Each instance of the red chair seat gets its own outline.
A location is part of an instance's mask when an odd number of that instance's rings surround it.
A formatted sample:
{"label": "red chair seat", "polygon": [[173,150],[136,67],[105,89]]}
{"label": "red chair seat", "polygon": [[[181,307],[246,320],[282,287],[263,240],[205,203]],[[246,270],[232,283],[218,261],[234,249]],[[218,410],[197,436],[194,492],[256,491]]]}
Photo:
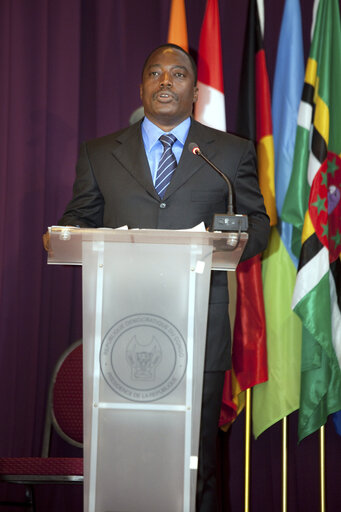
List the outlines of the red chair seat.
{"label": "red chair seat", "polygon": [[10,458],[4,457],[0,459],[0,473],[10,475],[76,475],[83,476],[83,458],[69,458],[71,457],[63,458],[51,457],[47,458],[35,457],[24,457]]}

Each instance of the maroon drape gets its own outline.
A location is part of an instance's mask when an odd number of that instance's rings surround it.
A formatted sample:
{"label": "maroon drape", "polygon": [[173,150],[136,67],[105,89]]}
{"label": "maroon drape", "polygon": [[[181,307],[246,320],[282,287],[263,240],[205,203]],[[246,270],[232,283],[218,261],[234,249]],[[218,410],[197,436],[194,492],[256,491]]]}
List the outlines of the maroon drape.
{"label": "maroon drape", "polygon": [[[71,195],[75,162],[80,141],[116,130],[126,125],[133,110],[140,105],[139,92],[140,72],[145,57],[153,47],[166,41],[170,0],[1,0],[0,5],[0,333],[0,455],[40,455],[48,381],[55,361],[66,347],[81,336],[81,268],[48,267],[40,238],[47,226],[56,223]],[[228,130],[235,131],[236,109],[247,8],[247,1],[220,0],[222,44]],[[260,493],[253,487],[254,498],[263,504],[253,508],[254,512],[275,510],[273,499],[278,502],[278,483],[266,477],[269,473],[279,475],[280,443],[276,429],[263,435],[253,446],[254,461],[262,470],[257,472],[257,480],[264,478]],[[221,441],[221,448],[225,510],[240,511],[243,491],[241,447],[239,443],[242,429],[239,420]],[[81,489],[65,488],[39,490],[37,498],[42,510],[52,512],[76,512],[81,509]],[[269,74],[272,79],[284,0],[273,1],[265,0],[265,12],[267,21],[265,37]],[[293,440],[294,463],[292,477],[299,492],[307,498],[307,509],[291,504],[291,511],[316,510],[318,483],[307,485],[299,473],[307,470],[301,459],[304,449],[296,448]],[[206,0],[186,0],[189,42],[195,57]],[[309,35],[313,0],[301,0],[306,50],[309,45]],[[336,474],[341,441],[332,431],[329,452]],[[76,453],[55,438],[53,442],[53,454]],[[334,478],[335,486],[328,490],[331,509],[333,500],[341,501],[340,488]],[[0,485],[0,500],[6,490]],[[12,495],[22,491],[10,489]],[[313,445],[310,438],[304,446]],[[296,440],[294,426],[292,436]],[[314,448],[317,459],[317,444]]]}

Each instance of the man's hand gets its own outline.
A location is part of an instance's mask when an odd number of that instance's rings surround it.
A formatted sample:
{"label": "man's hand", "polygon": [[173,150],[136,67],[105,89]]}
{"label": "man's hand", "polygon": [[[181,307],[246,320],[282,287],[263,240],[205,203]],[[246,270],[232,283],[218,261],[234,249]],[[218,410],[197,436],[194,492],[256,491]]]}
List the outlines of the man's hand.
{"label": "man's hand", "polygon": [[49,231],[46,231],[46,233],[44,233],[42,237],[44,249],[48,252],[49,251],[49,247],[50,237]]}

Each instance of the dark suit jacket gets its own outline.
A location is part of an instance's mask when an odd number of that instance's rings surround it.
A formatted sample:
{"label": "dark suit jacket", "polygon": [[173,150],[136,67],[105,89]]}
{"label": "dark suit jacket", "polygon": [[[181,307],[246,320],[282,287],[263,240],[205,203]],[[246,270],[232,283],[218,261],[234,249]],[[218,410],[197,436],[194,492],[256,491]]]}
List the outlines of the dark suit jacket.
{"label": "dark suit jacket", "polygon": [[[253,143],[230,134],[212,129],[192,120],[187,140],[177,168],[162,201],[155,191],[142,139],[141,122],[116,133],[84,143],[81,147],[77,167],[77,175],[73,191],[73,197],[58,224],[65,225],[77,225],[81,227],[118,227],[127,224],[129,228],[176,229],[191,228],[203,221],[209,227],[214,213],[225,213],[227,206],[227,186],[223,179],[201,159],[187,150],[188,143],[195,142],[209,159],[228,176],[234,186],[235,212],[249,215],[249,240],[242,259],[250,258],[265,249],[269,232],[269,221],[259,188],[256,167],[256,157]],[[227,307],[228,296],[226,272],[212,272],[205,369],[209,371],[226,370],[230,364],[230,333]]]}

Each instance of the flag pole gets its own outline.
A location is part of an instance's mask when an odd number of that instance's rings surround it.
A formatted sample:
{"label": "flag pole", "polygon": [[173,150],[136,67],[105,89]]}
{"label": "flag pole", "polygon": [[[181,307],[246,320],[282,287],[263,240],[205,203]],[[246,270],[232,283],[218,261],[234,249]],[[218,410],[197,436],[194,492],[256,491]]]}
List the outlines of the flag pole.
{"label": "flag pole", "polygon": [[251,424],[251,388],[246,389],[245,414],[245,484],[244,491],[245,499],[244,512],[249,512],[249,498],[250,476],[250,446]]}
{"label": "flag pole", "polygon": [[286,512],[287,508],[287,415],[282,420],[282,512]]}
{"label": "flag pole", "polygon": [[325,427],[323,424],[320,428],[320,485],[321,507],[321,512],[325,512]]}

